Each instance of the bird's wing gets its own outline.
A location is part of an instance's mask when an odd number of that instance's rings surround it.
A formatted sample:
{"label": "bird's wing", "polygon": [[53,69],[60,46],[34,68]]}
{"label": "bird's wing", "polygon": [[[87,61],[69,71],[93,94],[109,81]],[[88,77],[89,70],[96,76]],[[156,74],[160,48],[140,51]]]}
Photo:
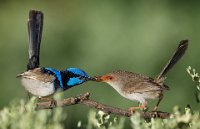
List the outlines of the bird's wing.
{"label": "bird's wing", "polygon": [[145,92],[160,91],[164,89],[159,85],[158,84],[146,81],[140,81],[140,82],[138,81],[137,83],[134,83],[130,82],[125,84],[127,85],[124,85],[123,90],[127,92],[128,93],[141,93]]}
{"label": "bird's wing", "polygon": [[123,86],[123,91],[127,92],[128,93],[141,93],[146,92],[159,91],[166,90],[166,87],[155,82],[153,81],[155,80],[146,76],[144,76],[140,74],[133,74],[135,75],[127,76],[129,78],[126,78],[127,80],[125,84]]}
{"label": "bird's wing", "polygon": [[26,78],[35,80],[39,80],[46,83],[47,82],[52,82],[56,79],[53,75],[46,73],[41,72],[41,69],[39,68],[35,68],[37,69],[30,70],[18,75],[17,77],[22,78]]}

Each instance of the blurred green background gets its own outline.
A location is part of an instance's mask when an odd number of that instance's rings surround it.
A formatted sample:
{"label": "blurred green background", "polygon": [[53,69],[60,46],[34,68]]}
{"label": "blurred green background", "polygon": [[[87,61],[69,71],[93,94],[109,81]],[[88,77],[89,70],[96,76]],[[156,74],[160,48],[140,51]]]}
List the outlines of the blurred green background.
{"label": "blurred green background", "polygon": [[[171,112],[173,107],[177,105],[184,108],[189,103],[193,109],[198,109],[199,107],[195,100],[196,87],[187,73],[186,68],[190,65],[195,68],[200,72],[199,63],[200,65],[199,55],[200,27],[199,2],[182,0],[154,1],[115,0],[105,1],[107,0],[85,1],[53,1],[41,0],[17,2],[13,0],[0,0],[0,53],[1,57],[0,62],[0,84],[1,88],[0,93],[0,109],[7,105],[12,101],[23,98],[27,98],[27,94],[16,77],[17,74],[25,70],[28,59],[28,42],[27,25],[28,13],[30,9],[37,9],[44,12],[44,22],[43,35],[41,47],[41,66],[49,67],[53,67],[57,69],[64,69],[70,67],[78,67],[84,70],[92,76],[104,74],[114,70],[121,69],[144,74],[153,77],[157,75],[168,60],[175,50],[180,40],[185,39],[189,39],[189,48],[184,57],[168,74],[166,84],[170,86],[171,90],[165,93],[165,96],[160,106],[160,110]],[[78,87],[73,88],[63,93],[64,97],[69,97],[81,93],[90,92],[92,99],[102,103],[126,109],[131,106],[137,105],[137,102],[133,102],[123,98],[107,84],[101,83],[88,82]],[[85,120],[85,116],[90,108],[80,105],[65,107],[67,113],[68,119],[67,123],[72,125],[79,120]],[[150,101],[151,108],[156,101]]]}

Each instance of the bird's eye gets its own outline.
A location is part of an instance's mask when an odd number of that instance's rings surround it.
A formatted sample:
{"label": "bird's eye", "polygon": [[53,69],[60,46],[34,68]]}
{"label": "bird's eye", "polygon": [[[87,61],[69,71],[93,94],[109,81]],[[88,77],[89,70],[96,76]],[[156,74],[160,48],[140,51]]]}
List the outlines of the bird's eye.
{"label": "bird's eye", "polygon": [[115,78],[112,76],[105,76],[101,77],[103,81],[104,79],[105,81],[108,80],[106,81],[112,80]]}

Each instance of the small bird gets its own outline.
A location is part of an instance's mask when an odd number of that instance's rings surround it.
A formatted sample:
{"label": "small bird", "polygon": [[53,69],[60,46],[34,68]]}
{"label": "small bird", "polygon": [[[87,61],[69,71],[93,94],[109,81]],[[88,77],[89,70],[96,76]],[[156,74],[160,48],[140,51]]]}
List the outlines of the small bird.
{"label": "small bird", "polygon": [[[94,80],[94,78],[89,77],[84,71],[78,68],[67,68],[69,69],[59,71],[52,68],[44,68],[46,67],[39,68],[39,61],[40,45],[42,36],[43,22],[43,13],[40,11],[35,10],[31,10],[29,13],[28,27],[29,41],[29,60],[27,66],[27,71],[23,72],[16,77],[21,79],[22,84],[28,92],[40,98],[47,98],[49,101],[48,97],[54,94],[55,94],[58,89],[61,89],[61,91],[64,91],[74,86],[79,85],[87,81]],[[53,101],[51,97],[50,99]]]}
{"label": "small bird", "polygon": [[40,97],[38,98],[47,97],[52,95],[59,89],[61,89],[63,91],[73,87],[74,86],[79,85],[87,81],[91,81],[95,79],[90,77],[84,72],[84,71],[78,68],[69,68],[65,70],[62,71],[56,70],[52,68],[46,68],[42,67],[44,68],[35,68],[35,69],[24,72],[18,75],[17,77],[21,79],[22,84],[28,92],[29,92],[34,95]]}
{"label": "small bird", "polygon": [[164,91],[169,90],[168,86],[164,84],[165,76],[167,73],[177,62],[184,54],[187,49],[188,45],[188,40],[182,40],[179,44],[177,49],[173,56],[172,57],[162,70],[159,75],[154,78],[148,77],[141,74],[139,74],[122,70],[117,70],[102,76],[97,76],[96,79],[97,82],[103,82],[107,83],[113,87],[120,95],[130,100],[134,100],[139,102],[140,103],[138,107],[130,107],[129,110],[133,112],[137,109],[145,110],[146,109],[148,104],[147,101],[148,100],[154,99],[158,98],[159,99],[156,105],[153,110],[153,111],[157,111],[159,103],[162,100]]}

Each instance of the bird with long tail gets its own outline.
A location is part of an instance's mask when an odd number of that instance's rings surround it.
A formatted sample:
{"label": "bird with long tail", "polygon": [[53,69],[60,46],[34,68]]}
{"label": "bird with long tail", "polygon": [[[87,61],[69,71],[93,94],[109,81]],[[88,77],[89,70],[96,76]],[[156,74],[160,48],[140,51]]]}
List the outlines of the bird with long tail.
{"label": "bird with long tail", "polygon": [[60,89],[62,90],[60,91],[64,91],[75,86],[77,86],[85,82],[90,81],[94,81],[94,78],[90,77],[87,73],[82,70],[78,68],[68,68],[64,70],[57,70],[53,68],[41,67],[40,69],[39,65],[40,47],[42,35],[43,23],[43,13],[40,11],[35,10],[31,10],[29,13],[28,27],[29,41],[29,61],[27,65],[27,71],[24,72],[18,75],[17,78],[20,78],[23,86],[28,92],[40,98],[48,98],[53,95]]}
{"label": "bird with long tail", "polygon": [[97,76],[96,79],[97,82],[104,82],[108,84],[114,88],[120,95],[130,100],[138,101],[140,103],[138,107],[130,107],[129,110],[134,112],[137,109],[142,109],[142,110],[146,109],[148,104],[147,101],[148,100],[154,99],[158,98],[158,101],[156,105],[153,110],[153,111],[157,111],[158,107],[160,103],[163,98],[163,95],[166,90],[169,90],[169,87],[165,84],[164,83],[165,77],[168,72],[179,60],[184,54],[188,47],[188,40],[181,40],[174,54],[159,74],[154,78],[149,77],[144,75],[126,71],[122,70],[119,70],[111,72],[102,76]]}

